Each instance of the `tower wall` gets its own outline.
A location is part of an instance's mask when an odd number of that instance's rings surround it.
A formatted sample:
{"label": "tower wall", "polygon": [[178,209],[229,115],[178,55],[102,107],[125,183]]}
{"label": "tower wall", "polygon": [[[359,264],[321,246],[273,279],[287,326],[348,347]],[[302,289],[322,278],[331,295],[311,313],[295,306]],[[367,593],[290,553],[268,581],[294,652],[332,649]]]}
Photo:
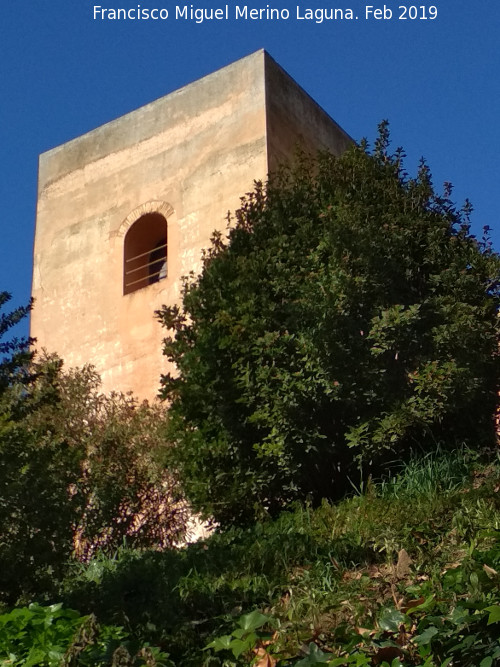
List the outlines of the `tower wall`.
{"label": "tower wall", "polygon": [[[34,252],[33,293],[35,301],[31,322],[31,335],[37,339],[37,348],[59,353],[68,367],[93,363],[102,377],[104,390],[132,391],[142,398],[152,399],[158,391],[160,374],[168,369],[160,347],[164,333],[152,314],[162,305],[178,302],[182,276],[200,269],[201,250],[207,246],[213,229],[225,230],[227,211],[237,209],[241,195],[251,190],[254,179],[265,179],[270,167],[286,156],[297,142],[312,147],[327,147],[339,153],[350,139],[262,50],[183,88],[40,156],[38,199]],[[124,237],[135,221],[148,214],[161,214],[168,222],[168,277],[124,295]]]}

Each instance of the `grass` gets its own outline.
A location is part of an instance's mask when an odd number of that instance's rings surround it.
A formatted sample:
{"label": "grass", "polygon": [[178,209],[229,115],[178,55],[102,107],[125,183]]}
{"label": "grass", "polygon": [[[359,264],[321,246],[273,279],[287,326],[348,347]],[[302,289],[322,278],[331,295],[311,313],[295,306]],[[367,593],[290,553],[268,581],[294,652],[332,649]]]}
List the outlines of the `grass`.
{"label": "grass", "polygon": [[[423,598],[444,599],[438,614],[452,613],[460,599],[472,604],[497,603],[483,566],[500,569],[500,468],[497,461],[483,465],[466,450],[450,454],[439,453],[411,461],[395,475],[365,485],[364,492],[334,505],[326,503],[315,509],[302,505],[276,519],[244,529],[232,529],[182,550],[159,553],[122,550],[112,559],[98,559],[75,570],[62,591],[65,604],[84,613],[94,612],[103,623],[122,625],[132,634],[162,647],[179,666],[250,664],[258,645],[235,658],[231,650],[202,650],[218,637],[228,636],[238,625],[239,618],[256,609],[268,617],[274,641],[259,647],[281,665],[295,664],[311,643],[328,656],[365,655],[372,665],[382,642],[395,642],[395,634],[381,628],[380,613],[401,613],[408,601]],[[427,664],[416,644],[404,653],[406,661],[393,664]],[[443,575],[459,569],[461,584],[443,584]],[[367,646],[356,628],[368,628]],[[451,664],[478,666],[473,662],[455,662]],[[486,658],[495,652],[487,648]]]}
{"label": "grass", "polygon": [[[396,473],[365,484],[362,492],[333,505],[326,502],[318,508],[298,506],[274,520],[216,534],[206,541],[176,551],[154,552],[119,549],[111,559],[98,554],[88,565],[75,564],[56,601],[82,615],[89,614],[108,636],[127,637],[129,652],[144,657],[129,664],[174,665],[181,667],[216,667],[253,664],[262,667],[306,667],[318,664],[445,667],[492,667],[500,662],[500,482],[499,459],[482,462],[466,450],[450,453],[439,452],[409,462]],[[66,650],[81,657],[70,664],[85,664],[80,644]],[[136,652],[146,641],[152,645],[146,652]],[[171,656],[166,662],[143,656]]]}
{"label": "grass", "polygon": [[460,488],[473,473],[476,465],[480,465],[477,453],[464,447],[460,450],[449,453],[443,452],[438,449],[423,456],[413,456],[406,464],[400,463],[399,475],[393,472],[399,467],[393,464],[389,475],[378,484],[378,492],[381,496],[390,498],[432,496],[438,493],[449,492]]}

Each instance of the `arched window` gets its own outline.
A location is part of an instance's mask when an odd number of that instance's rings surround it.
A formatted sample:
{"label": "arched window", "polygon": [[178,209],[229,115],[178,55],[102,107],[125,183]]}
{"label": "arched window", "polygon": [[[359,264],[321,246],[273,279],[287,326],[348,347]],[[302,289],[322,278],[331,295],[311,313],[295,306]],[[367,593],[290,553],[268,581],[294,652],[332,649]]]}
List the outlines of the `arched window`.
{"label": "arched window", "polygon": [[124,242],[124,268],[123,293],[128,294],[163,279],[167,277],[167,222],[164,216],[158,213],[152,212],[143,215],[135,221],[126,234]]}

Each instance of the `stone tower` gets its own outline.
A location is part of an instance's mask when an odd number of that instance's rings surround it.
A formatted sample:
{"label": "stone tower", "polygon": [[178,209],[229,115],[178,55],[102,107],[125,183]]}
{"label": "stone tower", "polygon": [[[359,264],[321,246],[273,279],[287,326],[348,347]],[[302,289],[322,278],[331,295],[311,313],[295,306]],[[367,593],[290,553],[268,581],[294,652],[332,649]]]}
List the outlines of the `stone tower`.
{"label": "stone tower", "polygon": [[164,333],[154,318],[154,309],[178,301],[182,276],[200,269],[200,255],[214,229],[225,230],[227,211],[237,208],[242,195],[252,189],[254,179],[263,179],[279,163],[292,154],[297,144],[310,151],[323,147],[339,155],[352,140],[264,51],[258,51],[208,76],[41,155],[40,160],[32,296],[36,299],[31,319],[31,335],[37,339],[37,348],[59,353],[67,367],[93,363],[102,377],[104,390],[133,391],[138,397],[151,399],[157,395],[160,373],[167,371],[160,344]]}

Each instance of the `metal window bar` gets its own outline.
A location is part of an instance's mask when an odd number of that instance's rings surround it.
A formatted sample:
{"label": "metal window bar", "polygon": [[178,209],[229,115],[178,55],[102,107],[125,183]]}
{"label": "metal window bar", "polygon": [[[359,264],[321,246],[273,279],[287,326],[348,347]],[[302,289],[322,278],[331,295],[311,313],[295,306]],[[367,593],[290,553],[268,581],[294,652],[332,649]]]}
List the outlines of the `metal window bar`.
{"label": "metal window bar", "polygon": [[165,253],[160,256],[155,258],[148,262],[125,272],[125,277],[130,275],[138,271],[152,267],[155,268],[161,263],[160,269],[158,271],[150,272],[138,279],[134,280],[128,280],[125,278],[124,283],[124,288],[127,289],[140,283],[150,284],[152,278],[158,277],[164,270],[163,264],[165,264],[167,260],[167,251],[166,253],[167,244],[164,244],[149,251],[137,255],[126,260],[126,262],[133,261],[145,256],[151,256],[151,254],[160,250],[165,249]]}
{"label": "metal window bar", "polygon": [[[165,255],[160,257],[159,257],[147,263],[133,269],[131,269],[125,272],[125,275],[128,275],[138,271],[142,269],[147,268],[157,263],[165,260],[166,262],[167,256]],[[147,274],[150,275],[154,275],[152,274]]]}
{"label": "metal window bar", "polygon": [[167,248],[167,243],[164,244],[159,246],[157,246],[145,252],[132,257],[125,260],[126,262],[130,262],[145,256],[149,256],[153,252],[156,250],[161,250],[159,249]]}
{"label": "metal window bar", "polygon": [[136,280],[128,282],[125,283],[125,287],[129,287],[133,285],[138,283],[147,282],[147,284],[149,284],[149,280],[151,277],[160,276],[158,275],[162,272],[161,268],[160,271],[153,273]]}

